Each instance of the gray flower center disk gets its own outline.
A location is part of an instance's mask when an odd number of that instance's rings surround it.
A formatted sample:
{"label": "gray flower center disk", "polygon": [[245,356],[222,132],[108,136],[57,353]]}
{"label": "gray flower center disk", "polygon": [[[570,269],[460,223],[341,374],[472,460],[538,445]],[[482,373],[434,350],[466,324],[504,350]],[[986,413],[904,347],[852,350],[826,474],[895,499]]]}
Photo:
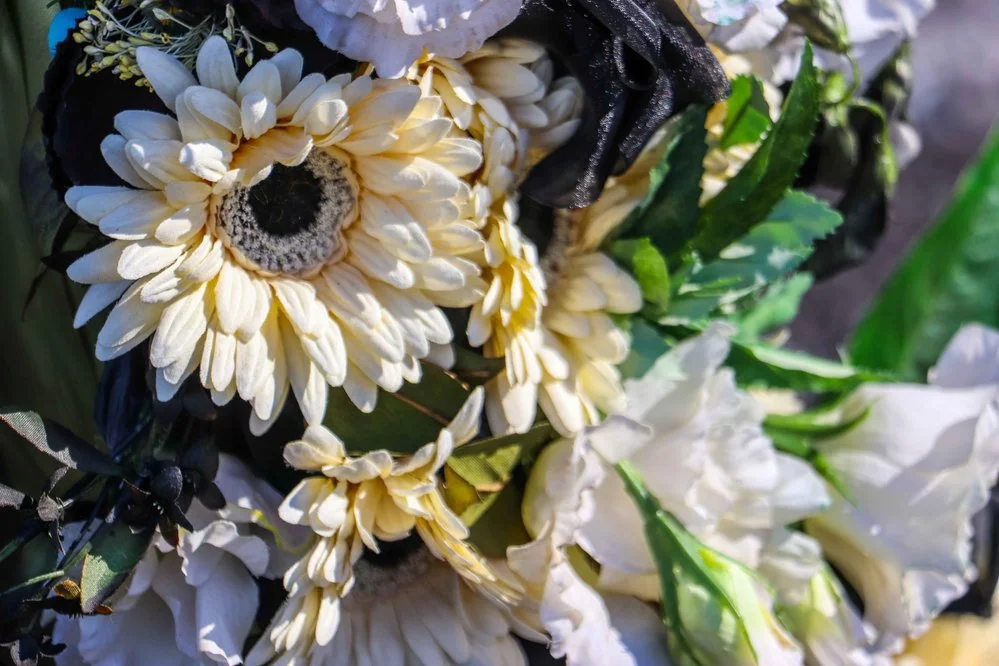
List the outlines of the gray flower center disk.
{"label": "gray flower center disk", "polygon": [[299,276],[313,274],[323,266],[342,257],[347,250],[342,231],[355,219],[357,206],[357,187],[349,167],[345,162],[322,150],[316,148],[302,165],[290,167],[275,164],[267,178],[251,187],[237,185],[223,197],[217,211],[216,224],[222,238],[241,263],[252,269],[267,273]]}

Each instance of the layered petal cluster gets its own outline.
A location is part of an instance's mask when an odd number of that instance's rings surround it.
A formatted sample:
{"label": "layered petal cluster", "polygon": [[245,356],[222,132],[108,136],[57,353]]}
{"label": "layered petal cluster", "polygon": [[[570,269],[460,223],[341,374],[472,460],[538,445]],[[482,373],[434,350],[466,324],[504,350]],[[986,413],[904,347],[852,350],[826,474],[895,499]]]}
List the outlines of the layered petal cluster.
{"label": "layered petal cluster", "polygon": [[372,62],[381,77],[400,77],[412,63],[426,52],[437,53],[448,58],[457,58],[482,46],[483,42],[515,19],[521,8],[520,0],[463,0],[459,2],[402,0],[392,3],[367,0],[349,2],[344,0],[295,0],[295,6],[302,20],[311,27],[326,46],[355,60]]}
{"label": "layered petal cluster", "polygon": [[[288,569],[283,580],[290,597],[252,653],[251,663],[266,663],[273,658],[317,664],[341,654],[342,640],[355,650],[368,650],[365,618],[370,613],[394,613],[395,603],[406,605],[405,593],[397,600],[392,586],[377,584],[379,568],[367,562],[401,546],[404,555],[387,568],[417,568],[394,573],[411,583],[427,572],[441,570],[435,560],[443,561],[469,588],[463,595],[478,595],[483,603],[499,608],[515,603],[521,594],[518,583],[494,568],[467,543],[468,529],[446,505],[437,476],[454,447],[469,441],[476,435],[483,402],[482,389],[474,391],[452,423],[440,432],[438,439],[409,456],[397,457],[382,449],[357,457],[347,455],[343,443],[324,427],[310,427],[302,440],[286,445],[285,460],[297,469],[321,474],[303,480],[286,498],[279,513],[286,522],[308,527],[317,537],[308,553]],[[423,633],[412,637],[413,624],[403,624],[405,641],[443,640],[440,626],[423,627]],[[493,622],[479,623],[481,616],[460,627],[470,635],[480,630],[503,644]],[[450,577],[442,575],[433,586],[449,591]],[[451,605],[440,611],[460,615],[460,606]],[[360,592],[356,602],[348,602],[357,588]],[[510,647],[492,645],[505,655]],[[375,599],[373,586],[384,596]]]}
{"label": "layered petal cluster", "polygon": [[582,112],[582,90],[572,77],[553,80],[553,66],[543,48],[521,39],[497,39],[456,62],[435,57],[413,68],[410,77],[419,76],[444,98],[453,116],[483,143],[485,165],[477,187],[478,208],[485,216],[482,232],[487,242],[481,257],[483,276],[489,285],[481,301],[472,306],[467,333],[472,346],[481,346],[486,356],[506,358],[506,369],[488,387],[487,414],[493,432],[523,433],[533,424],[539,401],[549,419],[566,436],[599,419],[597,409],[612,410],[621,401],[620,379],[614,366],[627,356],[628,341],[607,315],[638,311],[642,299],[637,283],[597,249],[605,236],[631,212],[620,201],[637,204],[648,185],[648,159],[643,159],[619,179],[620,186],[610,183],[603,199],[581,213],[557,212],[553,239],[542,256],[520,228],[519,211],[512,189],[525,167],[573,136]]}
{"label": "layered petal cluster", "polygon": [[[627,419],[615,419],[588,432],[591,444],[610,464],[626,459],[633,464],[662,505],[705,544],[753,569],[759,568],[765,556],[784,535],[784,526],[823,510],[830,502],[822,481],[806,462],[778,452],[762,431],[763,409],[735,386],[733,372],[721,366],[729,352],[729,326],[715,323],[702,335],[680,344],[660,359],[643,378],[627,382]],[[641,518],[618,477],[610,475],[595,491],[595,502],[602,508],[579,532],[579,544],[601,564],[601,585],[645,598],[656,598],[655,565],[645,542]]]}
{"label": "layered petal cluster", "polygon": [[482,251],[467,177],[482,166],[481,144],[455,127],[441,98],[411,83],[344,74],[329,80],[318,74],[303,75],[303,58],[290,48],[258,63],[240,81],[224,39],[213,36],[202,45],[194,74],[173,57],[148,47],[138,50],[138,64],[172,115],[125,110],[115,118],[117,131],[102,142],[105,159],[128,187],[72,187],[66,202],[112,242],[75,262],[67,272],[74,280],[92,285],[79,308],[77,326],[115,302],[98,339],[97,355],[102,361],[121,355],[150,337],[158,398],[167,400],[194,371],[219,405],[238,395],[252,404],[251,428],[261,433],[276,419],[291,388],[309,424],[323,420],[329,386],[342,386],[360,410],[373,410],[379,389],[397,391],[404,381],[420,381],[420,360],[451,341],[451,328],[438,306],[470,306],[483,292],[478,265],[463,255]]}
{"label": "layered petal cluster", "polygon": [[930,375],[930,385],[864,385],[852,394],[842,407],[846,419],[868,412],[862,423],[840,436],[822,442],[820,449],[848,495],[844,497],[834,492],[832,509],[805,522],[807,531],[820,541],[826,556],[858,591],[864,602],[864,617],[878,632],[877,647],[887,647],[904,638],[920,635],[950,602],[962,596],[977,573],[971,561],[972,517],[987,504],[999,467],[999,332],[972,324],[964,328],[955,336]]}
{"label": "layered petal cluster", "polygon": [[562,440],[546,448],[534,465],[525,498],[525,508],[532,512],[528,524],[539,530],[529,544],[507,548],[508,564],[524,583],[526,604],[536,621],[551,637],[550,652],[556,658],[565,658],[568,666],[606,664],[621,666],[651,666],[668,663],[668,654],[660,620],[652,608],[633,598],[616,596],[608,604],[600,594],[586,583],[574,567],[567,550],[577,542],[577,532],[596,512],[592,491],[603,482],[606,472],[599,458],[590,448],[586,434],[579,434],[574,441]]}
{"label": "layered petal cluster", "polygon": [[254,476],[239,460],[222,454],[216,482],[229,504],[221,512],[208,511],[195,500],[188,515],[196,529],[192,532],[182,531],[176,549],[158,535],[127,582],[123,596],[114,602],[111,616],[57,617],[52,637],[69,647],[56,658],[57,664],[104,666],[147,663],[166,664],[218,663],[232,665],[242,663],[243,644],[249,634],[258,609],[258,592],[254,577],[280,577],[288,553],[280,553],[279,542],[290,548],[302,545],[305,534],[298,528],[267,521],[266,516],[275,514],[281,495]]}

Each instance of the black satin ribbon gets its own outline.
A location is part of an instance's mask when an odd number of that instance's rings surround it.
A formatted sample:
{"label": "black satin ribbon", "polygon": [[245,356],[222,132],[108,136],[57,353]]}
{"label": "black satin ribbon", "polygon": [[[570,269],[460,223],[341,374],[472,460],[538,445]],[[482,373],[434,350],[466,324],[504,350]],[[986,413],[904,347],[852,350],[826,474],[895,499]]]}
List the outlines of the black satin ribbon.
{"label": "black satin ribbon", "polygon": [[520,191],[545,205],[562,208],[578,208],[592,204],[599,196],[608,177],[628,169],[657,129],[670,117],[692,103],[713,104],[729,95],[729,84],[718,60],[672,0],[526,0],[520,16],[501,35],[521,37],[544,45],[567,71],[581,81],[585,94],[581,126],[571,140],[544,159],[530,172]]}

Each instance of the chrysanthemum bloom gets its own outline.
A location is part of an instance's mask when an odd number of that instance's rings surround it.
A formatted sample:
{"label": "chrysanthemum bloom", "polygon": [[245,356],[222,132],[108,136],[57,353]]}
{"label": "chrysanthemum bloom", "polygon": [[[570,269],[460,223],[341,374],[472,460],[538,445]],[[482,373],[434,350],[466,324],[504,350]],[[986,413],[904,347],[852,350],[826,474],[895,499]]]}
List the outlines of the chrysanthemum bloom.
{"label": "chrysanthemum bloom", "polygon": [[[635,312],[641,305],[641,293],[634,280],[596,249],[607,233],[631,211],[619,205],[622,195],[611,182],[605,199],[577,214],[561,212],[556,216],[554,236],[543,258],[519,226],[519,210],[512,190],[527,164],[558,146],[575,132],[581,107],[581,89],[571,77],[552,82],[552,65],[543,48],[524,40],[499,39],[457,62],[434,58],[418,65],[410,75],[428,78],[452,111],[484,145],[485,165],[477,189],[485,219],[483,231],[487,243],[481,257],[484,279],[490,284],[484,296],[471,310],[467,337],[489,357],[505,357],[506,369],[488,388],[487,414],[493,432],[525,432],[534,421],[539,400],[549,419],[567,436],[597,418],[597,407],[611,409],[620,395],[619,377],[613,367],[627,355],[628,340],[613,324],[605,312]],[[648,187],[647,160],[643,160],[620,178],[632,207]],[[582,298],[579,289],[596,289]],[[632,181],[642,181],[644,186],[634,189]]]}
{"label": "chrysanthemum bloom", "polygon": [[74,187],[67,194],[67,203],[113,241],[75,262],[67,272],[75,281],[92,284],[77,314],[77,326],[117,300],[98,338],[97,355],[102,361],[123,354],[150,336],[158,397],[167,400],[194,371],[219,405],[238,395],[252,404],[251,428],[260,433],[276,419],[291,386],[309,424],[323,420],[328,386],[343,386],[360,410],[374,409],[378,387],[391,392],[421,377],[418,360],[451,339],[450,325],[436,305],[469,306],[483,291],[476,264],[458,255],[479,250],[482,241],[468,215],[472,189],[462,177],[477,170],[482,162],[481,144],[456,129],[439,98],[410,83],[341,75],[329,80],[318,74],[302,75],[302,57],[290,48],[256,64],[240,82],[224,39],[215,36],[204,43],[197,58],[197,79],[179,61],[150,47],[138,50],[138,65],[174,116],[145,112],[123,112],[116,117],[116,133],[102,143],[106,161],[130,187]]}
{"label": "chrysanthemum bloom", "polygon": [[306,535],[302,529],[267,519],[275,515],[281,495],[256,477],[239,460],[223,454],[216,482],[229,504],[219,512],[206,510],[196,499],[187,515],[196,528],[193,532],[182,531],[176,550],[158,535],[124,587],[123,595],[112,603],[114,613],[107,617],[81,617],[57,616],[52,636],[69,647],[55,659],[58,664],[108,666],[115,664],[154,664],[171,665],[221,663],[231,665],[242,663],[243,644],[251,629],[258,608],[258,591],[253,577],[279,578],[290,556],[278,546],[299,547]]}
{"label": "chrysanthemum bloom", "polygon": [[311,550],[284,575],[289,598],[251,655],[250,663],[264,663],[274,658],[313,660],[342,659],[349,663],[435,663],[434,656],[448,655],[444,663],[467,664],[476,650],[496,657],[483,664],[521,663],[520,651],[509,634],[511,622],[501,609],[516,602],[521,592],[517,583],[495,569],[465,541],[469,531],[445,504],[437,476],[454,447],[472,439],[477,431],[483,397],[481,389],[474,392],[453,422],[432,442],[410,456],[394,457],[383,449],[352,458],[334,435],[322,427],[309,428],[303,440],[286,445],[285,458],[293,467],[323,474],[303,480],[286,498],[280,514],[287,522],[310,527],[318,537]]}
{"label": "chrysanthemum bloom", "polygon": [[355,60],[372,62],[381,77],[397,77],[403,75],[410,64],[427,51],[451,58],[457,58],[482,46],[483,42],[515,19],[521,8],[521,0],[464,0],[459,3],[432,0],[425,2],[402,0],[392,3],[381,3],[371,0],[348,2],[341,0],[295,0],[295,5],[302,20],[313,28],[320,40],[330,48],[340,52]]}
{"label": "chrysanthemum bloom", "polygon": [[930,385],[882,384],[863,385],[842,405],[846,420],[870,410],[864,421],[848,432],[822,442],[820,449],[848,496],[834,492],[831,510],[806,521],[806,531],[819,540],[828,559],[858,591],[864,603],[864,617],[877,631],[879,648],[923,633],[950,602],[962,596],[978,574],[971,560],[972,517],[988,503],[999,469],[999,332],[975,324],[961,329],[948,346],[930,376]]}

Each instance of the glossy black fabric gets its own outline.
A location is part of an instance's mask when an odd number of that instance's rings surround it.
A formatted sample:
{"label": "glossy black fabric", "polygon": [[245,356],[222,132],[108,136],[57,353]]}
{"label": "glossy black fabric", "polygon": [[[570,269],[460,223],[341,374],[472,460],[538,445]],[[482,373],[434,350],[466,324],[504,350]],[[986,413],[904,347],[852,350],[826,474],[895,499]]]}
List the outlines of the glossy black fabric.
{"label": "glossy black fabric", "polygon": [[576,208],[589,205],[599,197],[607,177],[628,168],[664,121],[691,103],[713,104],[729,94],[729,83],[715,56],[671,0],[526,0],[520,17],[500,34],[525,38],[545,45],[560,64],[581,81],[586,94],[581,128],[569,142],[551,154],[532,170],[521,189],[525,194],[551,207]]}

